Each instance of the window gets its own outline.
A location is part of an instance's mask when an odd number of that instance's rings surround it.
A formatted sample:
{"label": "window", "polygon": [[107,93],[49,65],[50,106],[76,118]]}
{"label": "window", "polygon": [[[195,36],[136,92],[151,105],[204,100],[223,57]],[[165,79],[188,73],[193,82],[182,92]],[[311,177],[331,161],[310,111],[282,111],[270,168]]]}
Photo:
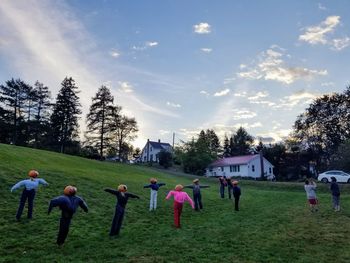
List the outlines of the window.
{"label": "window", "polygon": [[240,166],[238,165],[231,165],[230,168],[230,172],[240,172]]}
{"label": "window", "polygon": [[221,171],[224,171],[224,167],[221,167]]}
{"label": "window", "polygon": [[252,172],[255,172],[255,167],[256,166],[252,165]]}
{"label": "window", "polygon": [[150,157],[150,161],[153,161],[153,154],[151,154]]}
{"label": "window", "polygon": [[272,170],[270,166],[269,168],[269,174],[273,173],[272,172]]}
{"label": "window", "polygon": [[150,147],[150,151],[152,151],[152,147]]}

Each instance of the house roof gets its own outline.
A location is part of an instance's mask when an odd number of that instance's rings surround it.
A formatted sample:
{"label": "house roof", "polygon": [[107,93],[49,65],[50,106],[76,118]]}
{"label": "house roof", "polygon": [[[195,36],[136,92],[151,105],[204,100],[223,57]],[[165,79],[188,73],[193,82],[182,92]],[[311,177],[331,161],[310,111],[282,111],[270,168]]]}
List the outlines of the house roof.
{"label": "house roof", "polygon": [[231,157],[223,158],[215,161],[208,166],[210,167],[227,166],[231,165],[246,164],[248,163],[259,156],[259,154],[254,154],[256,155],[248,155]]}
{"label": "house roof", "polygon": [[157,142],[153,141],[149,141],[150,144],[153,148],[158,149],[164,149],[172,146],[168,143]]}

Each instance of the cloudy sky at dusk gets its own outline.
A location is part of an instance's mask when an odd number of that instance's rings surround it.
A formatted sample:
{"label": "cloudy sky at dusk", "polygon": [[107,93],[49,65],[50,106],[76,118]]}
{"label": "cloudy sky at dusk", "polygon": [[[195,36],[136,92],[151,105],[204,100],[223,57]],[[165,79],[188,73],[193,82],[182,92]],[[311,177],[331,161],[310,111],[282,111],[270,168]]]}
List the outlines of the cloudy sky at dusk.
{"label": "cloudy sky at dusk", "polygon": [[190,1],[186,0],[122,1],[101,1],[75,0],[67,1],[20,1],[1,0],[0,8],[0,83],[12,78],[20,78],[31,84],[38,80],[48,86],[55,97],[65,76],[72,76],[81,91],[80,95],[84,114],[81,123],[82,129],[91,98],[102,84],[110,87],[117,104],[122,106],[125,114],[135,117],[138,122],[140,131],[135,145],[142,146],[147,138],[171,142],[173,131],[176,135],[176,142],[195,136],[202,129],[213,128],[219,135],[230,134],[240,126],[245,127],[254,136],[277,141],[288,135],[296,118],[314,98],[326,93],[343,91],[350,82],[350,18],[348,14],[350,1],[279,1],[275,0],[259,1]]}

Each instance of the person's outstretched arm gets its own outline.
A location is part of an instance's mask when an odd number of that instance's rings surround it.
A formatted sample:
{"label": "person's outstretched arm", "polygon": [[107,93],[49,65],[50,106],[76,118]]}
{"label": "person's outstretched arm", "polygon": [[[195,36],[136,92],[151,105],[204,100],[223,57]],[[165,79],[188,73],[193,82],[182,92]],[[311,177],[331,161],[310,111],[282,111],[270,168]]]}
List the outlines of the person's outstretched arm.
{"label": "person's outstretched arm", "polygon": [[184,188],[188,188],[193,189],[194,186],[192,185],[186,185],[188,186],[184,186]]}
{"label": "person's outstretched arm", "polygon": [[38,178],[39,184],[42,184],[46,186],[49,185],[44,179],[40,178]]}
{"label": "person's outstretched arm", "polygon": [[118,191],[113,189],[107,188],[103,190],[114,195],[117,195]]}
{"label": "person's outstretched arm", "polygon": [[209,188],[211,186],[205,185],[200,185],[200,188]]}
{"label": "person's outstretched arm", "polygon": [[159,187],[167,185],[164,183],[159,183],[159,185],[158,183]]}
{"label": "person's outstretched arm", "polygon": [[127,196],[131,198],[135,198],[140,199],[140,197],[134,194],[130,193],[126,193]]}
{"label": "person's outstretched arm", "polygon": [[85,201],[81,198],[78,199],[80,199],[79,202],[79,206],[86,212],[88,212],[88,207]]}
{"label": "person's outstretched arm", "polygon": [[49,204],[48,213],[49,215],[50,213],[54,207],[56,207],[60,205],[62,201],[60,197],[55,197],[57,198],[52,199]]}
{"label": "person's outstretched arm", "polygon": [[25,182],[25,180],[23,180],[17,183],[12,187],[10,191],[12,192],[17,189],[23,186],[24,186]]}
{"label": "person's outstretched arm", "polygon": [[193,209],[194,209],[194,203],[192,199],[191,199],[187,193],[186,192],[185,201],[187,200],[190,204]]}
{"label": "person's outstretched arm", "polygon": [[173,190],[169,192],[166,197],[167,201],[171,196],[173,196],[175,192]]}

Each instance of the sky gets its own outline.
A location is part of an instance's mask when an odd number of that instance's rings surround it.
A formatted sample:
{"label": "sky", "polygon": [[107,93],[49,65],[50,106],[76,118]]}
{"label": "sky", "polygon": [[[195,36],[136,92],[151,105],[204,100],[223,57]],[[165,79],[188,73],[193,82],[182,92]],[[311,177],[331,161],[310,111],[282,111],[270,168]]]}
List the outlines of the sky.
{"label": "sky", "polygon": [[136,118],[139,128],[138,137],[134,142],[135,146],[142,147],[148,139],[172,143],[173,133],[175,133],[175,143],[188,140],[197,135],[201,129],[214,129],[220,137],[229,136],[242,126],[252,135],[268,143],[279,142],[288,136],[298,115],[302,113],[315,98],[334,92],[342,92],[350,83],[350,18],[347,14],[350,9],[350,1],[306,1],[302,0],[286,1],[270,0],[262,1],[156,0],[144,1],[38,0],[0,0],[0,84],[12,78],[20,78],[32,85],[37,79],[49,87],[54,100],[65,76],[73,77],[79,89],[83,113],[80,121],[81,131],[85,129],[85,118],[93,97],[101,85],[109,87],[115,98],[115,104],[122,106],[124,114]]}

